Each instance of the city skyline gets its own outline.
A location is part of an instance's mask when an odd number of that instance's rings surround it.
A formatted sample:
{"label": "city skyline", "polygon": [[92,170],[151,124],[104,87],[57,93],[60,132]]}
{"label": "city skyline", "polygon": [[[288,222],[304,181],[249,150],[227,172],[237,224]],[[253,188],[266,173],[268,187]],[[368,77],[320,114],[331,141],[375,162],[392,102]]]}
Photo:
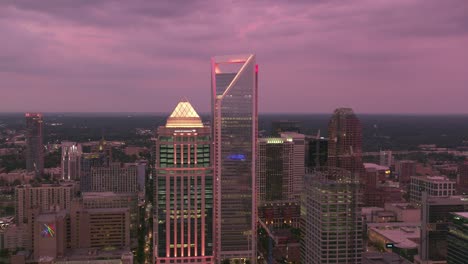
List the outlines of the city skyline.
{"label": "city skyline", "polygon": [[468,108],[462,99],[468,95],[466,70],[468,53],[465,48],[468,44],[466,11],[468,6],[464,0],[454,0],[449,2],[412,0],[408,1],[324,1],[285,3],[280,2],[240,3],[236,5],[225,5],[221,2],[159,3],[142,3],[133,6],[123,1],[74,2],[52,1],[38,3],[26,1],[10,1],[0,4],[0,31],[4,37],[4,49],[0,50],[0,57],[5,58],[0,65],[2,99],[1,112],[161,112],[171,108],[171,103],[184,96],[191,98],[192,104],[202,113],[210,112],[208,96],[210,67],[207,61],[214,54],[255,53],[260,66],[262,94],[259,98],[259,111],[263,113],[328,113],[339,106],[350,107],[359,113],[468,113]]}

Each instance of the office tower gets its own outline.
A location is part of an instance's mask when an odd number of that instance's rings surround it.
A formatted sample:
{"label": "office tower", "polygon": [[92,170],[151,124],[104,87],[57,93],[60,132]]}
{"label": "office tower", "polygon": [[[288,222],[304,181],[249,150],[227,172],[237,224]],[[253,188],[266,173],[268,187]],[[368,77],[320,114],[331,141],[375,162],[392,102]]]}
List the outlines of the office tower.
{"label": "office tower", "polygon": [[98,167],[106,167],[110,165],[107,163],[107,159],[103,153],[82,153],[81,162],[80,169],[81,167],[80,180],[80,190],[83,192],[92,192],[92,181],[91,168]]}
{"label": "office tower", "polygon": [[411,181],[411,176],[416,176],[416,162],[411,160],[401,160],[396,162],[396,171],[398,175],[399,183],[402,184],[409,184]]}
{"label": "office tower", "polygon": [[302,263],[312,264],[327,263],[361,263],[361,259],[363,250],[363,229],[360,203],[359,180],[357,175],[343,169],[327,167],[319,169],[313,170],[306,172],[304,188],[301,205],[301,217],[303,237],[301,253]]}
{"label": "office tower", "polygon": [[105,192],[128,193],[138,193],[139,190],[137,176],[138,178],[138,169],[137,164],[132,163],[128,164],[113,163],[108,167],[91,167],[91,180],[91,192]]}
{"label": "office tower", "polygon": [[282,200],[287,201],[291,201],[300,199],[300,194],[302,190],[304,173],[305,173],[304,162],[304,150],[305,144],[304,135],[293,132],[280,133],[280,137],[270,138],[260,138],[258,141],[258,157],[257,170],[258,172],[257,177],[258,198],[260,203],[271,201],[277,201]]}
{"label": "office tower", "polygon": [[43,135],[43,115],[40,113],[25,113],[26,123],[26,131],[25,135],[26,143],[26,168],[28,172],[35,172],[36,176],[41,176],[43,172],[44,166],[44,158]]}
{"label": "office tower", "polygon": [[380,151],[380,163],[378,163],[382,166],[392,167],[393,160],[392,151]]}
{"label": "office tower", "polygon": [[455,187],[454,189],[455,181],[451,180],[444,176],[411,176],[410,193],[410,202],[416,205],[421,205],[422,199],[422,193],[427,191],[427,195],[431,197],[447,197],[451,196],[455,194]]}
{"label": "office tower", "polygon": [[203,125],[201,118],[187,100],[181,100],[167,120],[166,125],[158,127],[156,145],[156,172],[154,198],[155,213],[154,218],[154,253],[156,263],[214,263],[213,254],[213,178],[211,162],[211,149],[210,128]]}
{"label": "office tower", "polygon": [[282,120],[276,120],[272,122],[272,136],[275,137],[280,136],[281,133],[286,132],[292,132],[301,133],[301,127],[302,125],[300,121]]}
{"label": "office tower", "polygon": [[447,240],[448,244],[447,251],[447,263],[452,264],[463,264],[467,262],[468,250],[468,212],[455,212],[450,214],[451,221],[449,226],[449,230]]}
{"label": "office tower", "polygon": [[306,135],[305,140],[305,166],[308,168],[316,168],[325,166],[327,164],[328,156],[328,139],[323,137],[322,138],[319,134],[315,136]]}
{"label": "office tower", "polygon": [[449,224],[451,219],[450,214],[452,212],[468,212],[468,201],[467,197],[458,196],[446,197],[429,197],[425,191],[422,196],[421,227],[421,231],[419,252],[417,256],[415,256],[414,263],[418,264],[439,263],[444,263],[447,259],[447,236],[449,232]]}
{"label": "office tower", "polygon": [[212,126],[214,146],[214,158],[215,196],[216,200],[215,207],[215,252],[218,261],[225,259],[249,259],[252,263],[256,263],[256,238],[257,234],[256,225],[257,218],[256,201],[256,154],[258,115],[257,103],[258,67],[255,61],[255,55],[242,55],[238,56],[225,56],[212,58]]}
{"label": "office tower", "polygon": [[351,108],[339,108],[335,110],[333,115],[329,122],[328,129],[329,140],[328,149],[328,166],[342,168],[351,172],[361,174],[364,169],[362,162],[362,127],[360,121],[356,116]]}
{"label": "office tower", "polygon": [[62,149],[62,157],[61,161],[62,175],[62,180],[79,180],[81,172],[81,161],[82,149],[81,145],[75,142],[63,141],[61,145]]}

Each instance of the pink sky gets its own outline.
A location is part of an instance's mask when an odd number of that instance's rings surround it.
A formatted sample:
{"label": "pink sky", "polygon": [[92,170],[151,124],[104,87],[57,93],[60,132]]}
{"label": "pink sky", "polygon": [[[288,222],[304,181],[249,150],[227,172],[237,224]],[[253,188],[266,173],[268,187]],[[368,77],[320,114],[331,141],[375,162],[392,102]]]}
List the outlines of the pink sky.
{"label": "pink sky", "polygon": [[330,113],[337,107],[351,107],[358,113],[468,113],[468,0],[322,0],[282,1],[278,0],[244,1],[203,0],[195,1],[174,0],[170,1],[44,0],[7,0],[0,3],[0,112],[28,111],[63,112],[103,111],[108,112],[169,112],[180,98],[187,97],[199,112],[210,112],[210,56],[243,53],[255,53],[260,68],[259,83],[260,112]]}

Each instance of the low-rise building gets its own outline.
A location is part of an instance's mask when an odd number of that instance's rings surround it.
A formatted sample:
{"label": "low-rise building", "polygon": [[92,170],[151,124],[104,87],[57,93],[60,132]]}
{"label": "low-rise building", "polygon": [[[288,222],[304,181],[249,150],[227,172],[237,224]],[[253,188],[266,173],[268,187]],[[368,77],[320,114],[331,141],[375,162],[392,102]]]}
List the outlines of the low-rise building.
{"label": "low-rise building", "polygon": [[410,195],[410,202],[416,205],[421,205],[422,197],[422,193],[426,192],[429,197],[449,197],[455,194],[455,181],[453,181],[444,176],[411,176]]}

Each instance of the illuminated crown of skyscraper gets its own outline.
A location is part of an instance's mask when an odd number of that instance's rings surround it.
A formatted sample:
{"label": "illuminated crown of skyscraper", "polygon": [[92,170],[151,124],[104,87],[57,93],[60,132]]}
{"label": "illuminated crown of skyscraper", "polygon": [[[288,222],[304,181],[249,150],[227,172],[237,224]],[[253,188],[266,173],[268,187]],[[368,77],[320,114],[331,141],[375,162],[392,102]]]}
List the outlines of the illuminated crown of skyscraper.
{"label": "illuminated crown of skyscraper", "polygon": [[188,101],[188,100],[184,98],[178,104],[175,108],[172,113],[167,120],[166,127],[171,128],[192,128],[203,127],[202,121],[199,115]]}

